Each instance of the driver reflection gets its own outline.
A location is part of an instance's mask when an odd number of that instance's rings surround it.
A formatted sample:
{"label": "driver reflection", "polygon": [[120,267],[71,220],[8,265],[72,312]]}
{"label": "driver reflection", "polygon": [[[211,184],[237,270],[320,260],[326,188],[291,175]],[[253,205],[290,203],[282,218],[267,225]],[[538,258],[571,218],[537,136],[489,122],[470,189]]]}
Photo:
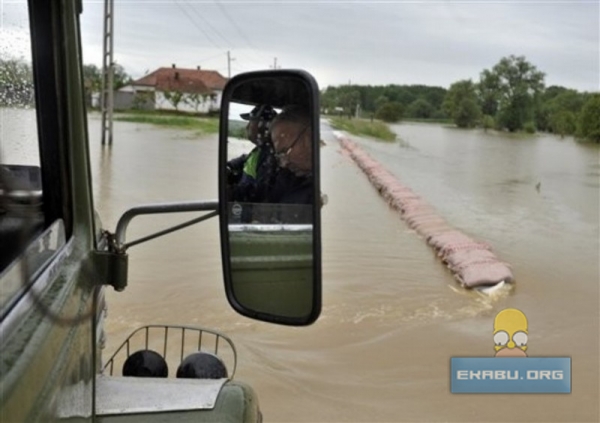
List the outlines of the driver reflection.
{"label": "driver reflection", "polygon": [[294,104],[283,108],[281,112],[270,122],[269,131],[273,154],[276,164],[272,172],[264,172],[264,176],[255,180],[256,185],[252,191],[252,199],[239,193],[232,198],[238,216],[233,216],[233,222],[248,223],[312,223],[312,206],[314,199],[314,185],[312,163],[312,134],[311,121],[307,110]]}

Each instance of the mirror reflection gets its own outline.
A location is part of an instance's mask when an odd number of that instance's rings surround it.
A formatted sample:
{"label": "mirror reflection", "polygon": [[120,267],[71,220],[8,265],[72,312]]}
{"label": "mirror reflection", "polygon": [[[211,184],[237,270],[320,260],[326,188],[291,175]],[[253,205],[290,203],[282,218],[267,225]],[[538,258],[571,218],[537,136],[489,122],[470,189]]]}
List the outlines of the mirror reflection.
{"label": "mirror reflection", "polygon": [[309,205],[313,203],[312,157],[312,134],[309,113],[302,106],[292,105],[277,109],[267,104],[261,104],[254,107],[248,112],[237,113],[245,108],[240,104],[233,103],[230,110],[230,133],[234,138],[229,141],[227,170],[228,178],[228,198],[230,202],[281,204],[300,204]]}
{"label": "mirror reflection", "polygon": [[234,91],[229,104],[226,176],[227,220],[231,282],[236,301],[244,307],[256,312],[293,318],[305,317],[312,313],[314,290],[313,226],[315,182],[313,176],[313,159],[314,138],[308,88],[297,79],[287,78],[265,78],[240,84]]}

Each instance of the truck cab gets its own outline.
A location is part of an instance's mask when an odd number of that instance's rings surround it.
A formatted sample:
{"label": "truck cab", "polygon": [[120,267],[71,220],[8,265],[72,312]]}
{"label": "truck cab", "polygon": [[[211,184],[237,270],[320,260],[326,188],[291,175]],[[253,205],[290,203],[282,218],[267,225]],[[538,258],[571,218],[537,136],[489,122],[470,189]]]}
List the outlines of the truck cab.
{"label": "truck cab", "polygon": [[[127,295],[129,261],[128,248],[217,216],[220,222],[224,288],[231,306],[246,317],[273,323],[294,326],[311,324],[318,318],[321,307],[320,203],[316,200],[303,205],[232,201],[226,163],[237,152],[231,129],[235,114],[232,104],[251,106],[268,103],[280,112],[290,105],[301,105],[309,122],[308,141],[312,147],[310,184],[312,198],[319,198],[319,160],[318,89],[313,78],[304,71],[267,71],[238,75],[229,81],[222,96],[219,143],[219,199],[213,200],[190,199],[179,203],[135,204],[121,217],[115,230],[105,227],[94,208],[82,71],[82,53],[79,20],[83,4],[76,0],[29,0],[22,11],[23,27],[29,35],[30,75],[1,89],[2,117],[11,120],[11,127],[24,129],[26,134],[3,132],[0,153],[0,390],[0,421],[30,422],[59,420],[116,422],[139,421],[262,421],[258,399],[250,385],[234,378],[238,356],[232,339],[210,328],[186,325],[158,325],[148,322],[131,333],[111,355],[103,351],[106,311],[105,290],[111,289]],[[127,240],[127,225],[139,215],[200,212],[200,217],[138,240]],[[240,222],[233,210],[274,210],[278,220]],[[287,219],[285,209],[303,209],[302,220]]]}

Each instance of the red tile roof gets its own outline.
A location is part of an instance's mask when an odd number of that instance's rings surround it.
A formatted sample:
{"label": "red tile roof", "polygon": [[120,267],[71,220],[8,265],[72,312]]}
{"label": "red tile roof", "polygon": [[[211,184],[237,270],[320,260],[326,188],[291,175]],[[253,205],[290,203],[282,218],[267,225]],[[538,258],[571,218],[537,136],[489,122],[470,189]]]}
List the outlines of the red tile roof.
{"label": "red tile roof", "polygon": [[216,90],[223,90],[228,78],[223,77],[219,72],[210,70],[187,69],[170,67],[170,68],[163,67],[131,83],[133,85],[151,86],[160,91],[178,91],[188,93],[208,94]]}

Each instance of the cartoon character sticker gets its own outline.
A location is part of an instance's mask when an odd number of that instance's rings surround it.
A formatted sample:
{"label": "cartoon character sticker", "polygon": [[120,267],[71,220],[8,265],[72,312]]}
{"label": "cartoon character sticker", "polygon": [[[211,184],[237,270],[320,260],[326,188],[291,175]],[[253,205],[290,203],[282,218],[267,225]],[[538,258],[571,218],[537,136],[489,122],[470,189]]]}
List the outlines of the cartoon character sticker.
{"label": "cartoon character sticker", "polygon": [[496,357],[527,357],[528,327],[527,319],[524,313],[517,309],[510,309],[501,310],[494,319],[494,347]]}

